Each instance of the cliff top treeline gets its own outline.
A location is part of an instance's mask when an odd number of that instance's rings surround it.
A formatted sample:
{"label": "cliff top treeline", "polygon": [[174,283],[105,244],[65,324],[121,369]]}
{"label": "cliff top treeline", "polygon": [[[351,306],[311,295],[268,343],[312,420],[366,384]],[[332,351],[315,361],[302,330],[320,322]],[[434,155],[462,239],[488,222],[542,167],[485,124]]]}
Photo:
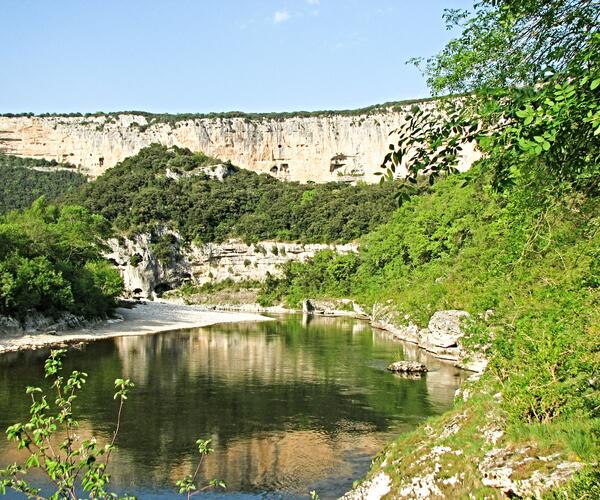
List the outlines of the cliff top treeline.
{"label": "cliff top treeline", "polygon": [[[199,243],[225,240],[230,237],[237,237],[249,242],[268,239],[309,242],[347,242],[357,238],[387,220],[396,205],[394,197],[395,187],[389,184],[378,186],[362,184],[354,186],[342,183],[314,184],[307,185],[294,182],[282,182],[266,174],[258,174],[237,168],[227,163],[216,166],[221,162],[204,154],[177,147],[170,148],[155,144],[126,159],[96,179],[67,196],[69,202],[80,204],[106,217],[120,233],[131,235],[141,231],[151,231],[159,225],[169,227],[179,232],[185,240]],[[215,177],[214,168],[224,169],[226,174],[221,181]]]}
{"label": "cliff top treeline", "polygon": [[262,120],[267,119],[280,120],[297,117],[352,116],[367,115],[392,111],[401,111],[404,106],[448,98],[439,96],[387,102],[355,109],[277,112],[248,112],[236,111],[201,113],[155,113],[133,110],[125,111],[82,113],[78,112],[64,113],[44,113],[38,114],[30,112],[16,113],[2,113],[0,116],[7,117],[79,117],[83,118],[104,117],[115,117],[121,115],[136,115],[145,117],[148,123],[175,123],[181,121],[200,119],[237,118],[244,118],[250,120]]}

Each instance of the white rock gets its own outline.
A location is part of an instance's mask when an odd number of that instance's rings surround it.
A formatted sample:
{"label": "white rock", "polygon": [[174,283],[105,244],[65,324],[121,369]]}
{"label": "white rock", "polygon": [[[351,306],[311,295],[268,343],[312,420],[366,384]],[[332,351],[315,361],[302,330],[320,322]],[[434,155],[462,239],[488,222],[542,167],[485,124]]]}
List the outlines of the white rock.
{"label": "white rock", "polygon": [[468,312],[457,310],[447,310],[445,311],[438,311],[434,313],[429,322],[425,341],[437,347],[447,348],[457,346],[459,340],[464,334],[461,325],[462,320],[470,316]]}
{"label": "white rock", "polygon": [[[253,171],[270,174],[285,180],[325,182],[330,181],[355,181],[378,182],[380,178],[375,175],[392,139],[388,134],[403,124],[405,115],[412,105],[406,105],[402,111],[385,111],[360,115],[329,114],[320,116],[276,118],[204,118],[167,123],[149,123],[143,115],[123,114],[113,117],[102,116],[92,117],[0,117],[0,144],[7,154],[70,162],[78,166],[83,173],[95,177],[125,158],[136,154],[142,148],[154,143],[184,147],[226,160],[230,160],[233,164]],[[481,156],[471,144],[465,144],[461,153],[458,167],[462,172]],[[404,173],[403,165],[397,173]]]}

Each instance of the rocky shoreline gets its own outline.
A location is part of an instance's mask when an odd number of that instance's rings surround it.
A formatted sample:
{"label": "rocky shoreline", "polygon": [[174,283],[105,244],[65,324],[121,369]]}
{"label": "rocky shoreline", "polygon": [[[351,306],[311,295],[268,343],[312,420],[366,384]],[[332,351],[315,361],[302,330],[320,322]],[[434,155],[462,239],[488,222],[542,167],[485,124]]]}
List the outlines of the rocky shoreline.
{"label": "rocky shoreline", "polygon": [[[197,305],[202,309],[212,311],[227,311],[280,314],[291,313],[298,313],[337,317],[347,317],[360,320],[367,321],[373,328],[389,332],[397,340],[409,342],[430,353],[435,357],[453,363],[458,368],[477,373],[483,373],[487,364],[487,360],[483,352],[470,352],[461,344],[461,340],[464,336],[463,322],[471,318],[467,311],[452,310],[438,311],[432,315],[427,328],[421,329],[411,321],[406,325],[399,324],[400,320],[387,308],[375,304],[371,313],[367,313],[360,305],[350,299],[343,299],[328,301],[304,299],[302,309],[290,309],[279,306],[265,307],[255,303],[249,304],[207,304]],[[165,303],[180,304],[184,303],[182,299],[165,301]]]}
{"label": "rocky shoreline", "polygon": [[[379,498],[393,491],[400,498],[427,498],[444,496],[463,483],[468,487],[469,482],[494,492],[490,497],[513,495],[537,497],[550,487],[562,484],[584,466],[579,462],[570,460],[559,453],[551,454],[530,444],[518,444],[506,440],[505,421],[499,406],[500,394],[492,394],[478,383],[486,364],[483,356],[469,358],[460,343],[464,334],[463,325],[469,316],[465,311],[450,310],[434,312],[426,328],[420,329],[410,322],[405,326],[385,308],[377,307],[369,314],[351,299],[333,302],[305,300],[301,311],[277,307],[263,307],[257,304],[222,304],[186,305],[170,301],[142,302],[128,308],[119,308],[114,318],[102,321],[87,322],[81,318],[66,316],[53,323],[46,318],[32,317],[20,325],[15,321],[2,320],[0,324],[0,354],[46,347],[67,345],[121,336],[153,334],[158,332],[236,322],[273,320],[257,313],[301,313],[333,317],[350,317],[369,322],[373,328],[387,331],[396,339],[409,342],[441,359],[454,365],[475,372],[457,392],[457,406],[426,426],[422,426],[412,435],[401,435],[398,442],[390,443],[374,461],[373,467],[365,479],[342,498],[349,499]],[[465,463],[475,462],[475,467],[442,466],[449,457],[465,458],[469,451],[455,442],[459,437],[468,441],[481,441],[481,455]],[[411,369],[426,372],[426,366],[416,363],[399,367],[400,371]],[[483,421],[471,423],[481,411],[477,408],[484,408]],[[398,468],[401,474],[399,480],[392,471]],[[523,467],[532,468],[521,478]],[[466,462],[452,458],[450,464]],[[484,404],[478,402],[473,405],[471,399],[483,400]],[[538,461],[544,471],[536,470]]]}

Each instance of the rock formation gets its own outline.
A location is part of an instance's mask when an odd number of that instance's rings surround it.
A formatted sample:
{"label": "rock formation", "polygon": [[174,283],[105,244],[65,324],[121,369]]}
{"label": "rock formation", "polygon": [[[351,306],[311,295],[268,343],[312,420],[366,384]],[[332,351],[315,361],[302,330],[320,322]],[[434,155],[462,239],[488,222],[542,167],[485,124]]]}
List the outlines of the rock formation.
{"label": "rock formation", "polygon": [[226,280],[241,281],[247,280],[264,281],[268,274],[277,275],[281,273],[280,265],[290,260],[304,261],[323,249],[333,249],[340,253],[357,252],[358,246],[352,243],[343,245],[305,244],[265,241],[250,245],[234,239],[223,243],[208,243],[200,246],[193,244],[186,246],[180,244],[179,236],[175,233],[171,233],[174,238],[171,257],[168,261],[161,262],[154,253],[150,234],[140,234],[131,239],[123,240],[109,239],[110,252],[105,256],[117,265],[123,277],[126,290],[132,296],[143,298],[150,298],[187,283],[198,285]]}
{"label": "rock formation", "polygon": [[469,312],[457,310],[436,311],[430,319],[427,328],[421,329],[413,323],[404,324],[408,318],[400,319],[396,311],[387,307],[375,304],[371,316],[372,326],[389,331],[397,339],[417,344],[421,348],[431,353],[437,358],[455,362],[457,367],[476,372],[482,372],[488,364],[482,348],[481,352],[469,352],[461,344],[461,339],[465,334],[462,321],[470,317]]}
{"label": "rock formation", "polygon": [[[84,174],[95,177],[125,158],[136,154],[140,149],[153,143],[184,147],[226,160],[230,160],[233,164],[256,172],[270,174],[280,179],[304,182],[355,181],[377,182],[380,178],[375,175],[392,139],[388,134],[400,125],[411,106],[407,105],[402,108],[383,108],[362,114],[334,113],[312,114],[308,116],[268,117],[199,118],[176,121],[160,121],[134,114],[87,116],[38,116],[0,117],[0,151],[18,156],[40,158],[72,163]],[[470,145],[466,145],[458,169],[466,170],[479,155]]]}

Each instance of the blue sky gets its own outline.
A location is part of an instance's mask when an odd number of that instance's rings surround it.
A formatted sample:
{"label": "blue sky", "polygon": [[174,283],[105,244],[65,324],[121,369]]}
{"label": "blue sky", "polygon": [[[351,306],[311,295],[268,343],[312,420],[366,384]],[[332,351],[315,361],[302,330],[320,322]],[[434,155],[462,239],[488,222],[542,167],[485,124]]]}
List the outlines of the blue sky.
{"label": "blue sky", "polygon": [[441,16],[443,8],[469,8],[472,0],[43,0],[0,0],[0,45],[0,112],[47,112],[141,110],[156,112],[204,112],[238,110],[250,112],[355,108],[386,101],[428,96],[425,80],[416,69],[403,63],[410,57],[431,55],[440,50],[453,34],[446,31]]}

